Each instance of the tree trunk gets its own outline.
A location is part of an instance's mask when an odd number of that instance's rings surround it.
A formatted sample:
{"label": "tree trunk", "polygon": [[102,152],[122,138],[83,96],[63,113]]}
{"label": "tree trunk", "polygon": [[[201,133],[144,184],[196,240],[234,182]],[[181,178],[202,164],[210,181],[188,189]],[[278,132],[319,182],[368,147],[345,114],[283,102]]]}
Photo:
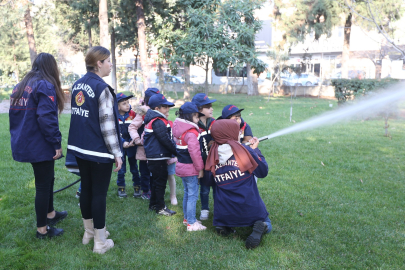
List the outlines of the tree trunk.
{"label": "tree trunk", "polygon": [[30,14],[30,8],[28,3],[26,11],[24,15],[24,20],[26,28],[27,38],[29,47],[31,64],[33,64],[34,61],[37,55],[36,44],[35,45],[34,33],[31,15]]}
{"label": "tree trunk", "polygon": [[207,96],[208,94],[208,79],[209,63],[209,58],[207,55],[206,64],[206,69],[205,67],[206,75],[205,85],[205,89],[204,91]]}
{"label": "tree trunk", "polygon": [[186,64],[184,65],[185,81],[184,95],[183,98],[185,100],[190,100],[190,64]]}
{"label": "tree trunk", "polygon": [[112,82],[112,86],[115,90],[115,93],[117,93],[117,86],[116,69],[116,64],[115,47],[115,30],[116,29],[112,28],[111,37],[111,51],[112,67],[111,78]]}
{"label": "tree trunk", "polygon": [[349,65],[350,45],[350,38],[352,22],[352,15],[350,12],[346,19],[344,30],[344,41],[342,54],[341,71],[341,78],[347,79],[348,78],[349,70]]}
{"label": "tree trunk", "polygon": [[227,78],[225,86],[225,94],[227,94],[229,81],[229,66],[227,69],[227,73],[226,74]]}
{"label": "tree trunk", "polygon": [[143,78],[144,89],[146,90],[149,86],[149,69],[147,61],[147,44],[145,30],[146,29],[144,12],[143,1],[144,0],[136,0],[136,12],[137,16],[138,36],[139,46],[138,46],[140,53],[140,61],[142,70]]}
{"label": "tree trunk", "polygon": [[160,89],[163,95],[165,87],[164,73],[162,65],[162,64],[159,60],[158,65],[159,78],[158,82],[159,80]]}
{"label": "tree trunk", "polygon": [[93,47],[92,46],[92,34],[91,25],[91,21],[90,19],[86,20],[88,21],[88,28],[87,30],[88,34],[89,48]]}
{"label": "tree trunk", "polygon": [[107,0],[99,0],[99,12],[100,32],[100,45],[106,48],[108,48],[110,44],[109,40],[108,39],[108,13]]}
{"label": "tree trunk", "polygon": [[[137,78],[138,61],[139,53],[139,49],[136,48],[137,52],[137,54],[135,54],[134,69],[134,79],[135,93],[136,93],[138,89]],[[144,97],[144,91],[141,91],[141,96]]]}
{"label": "tree trunk", "polygon": [[258,83],[256,74],[254,74],[250,63],[247,63],[247,77],[248,95],[258,95]]}
{"label": "tree trunk", "polygon": [[[18,67],[16,55],[14,54],[13,56],[15,68],[15,71],[14,72],[16,76],[16,82],[19,83],[19,69]],[[13,48],[15,49],[15,47],[13,44]]]}

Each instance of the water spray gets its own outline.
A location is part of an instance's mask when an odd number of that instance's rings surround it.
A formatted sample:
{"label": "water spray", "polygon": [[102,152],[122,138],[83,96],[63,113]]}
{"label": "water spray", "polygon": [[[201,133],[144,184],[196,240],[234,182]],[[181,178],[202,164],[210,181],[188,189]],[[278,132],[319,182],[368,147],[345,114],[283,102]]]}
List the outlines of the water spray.
{"label": "water spray", "polygon": [[[324,125],[330,125],[367,110],[372,109],[374,112],[389,104],[395,103],[405,96],[405,83],[401,82],[391,86],[387,88],[387,90],[378,94],[374,94],[369,98],[362,100],[356,104],[343,107],[337,110],[330,112],[325,113],[319,116],[314,117],[299,123],[287,128],[280,130],[268,135],[260,138],[257,140],[262,141],[288,134],[302,131],[315,128]],[[250,143],[246,143],[246,145],[250,145]]]}

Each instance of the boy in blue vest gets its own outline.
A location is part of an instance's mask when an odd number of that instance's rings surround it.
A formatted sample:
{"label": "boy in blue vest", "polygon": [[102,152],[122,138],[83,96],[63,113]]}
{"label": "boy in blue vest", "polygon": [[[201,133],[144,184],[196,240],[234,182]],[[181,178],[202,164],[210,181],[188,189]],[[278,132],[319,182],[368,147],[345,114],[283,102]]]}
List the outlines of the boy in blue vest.
{"label": "boy in blue vest", "polygon": [[[192,99],[192,103],[196,104],[198,109],[204,116],[201,116],[198,125],[200,133],[200,137],[199,139],[202,157],[204,164],[205,164],[209,152],[210,142],[213,140],[210,133],[211,127],[216,120],[212,117],[213,110],[212,103],[216,101],[215,99],[211,100],[203,93],[197,93]],[[206,182],[200,180],[200,189],[201,209],[200,220],[207,220],[209,216],[209,197],[210,187],[201,183]],[[208,174],[204,171],[204,178],[206,178]]]}
{"label": "boy in blue vest", "polygon": [[162,94],[156,94],[149,98],[148,104],[150,108],[147,112],[144,119],[145,126],[144,133],[144,145],[146,157],[148,161],[148,167],[151,173],[150,181],[151,189],[151,194],[149,206],[149,210],[154,211],[160,215],[171,216],[177,213],[167,208],[164,201],[165,190],[168,177],[168,169],[167,160],[171,158],[173,155],[177,156],[176,144],[173,139],[172,134],[171,127],[167,118],[170,108],[175,105],[167,100]]}
{"label": "boy in blue vest", "polygon": [[125,189],[126,158],[127,156],[130,167],[130,171],[132,174],[132,179],[134,188],[134,192],[133,197],[137,198],[141,196],[140,185],[141,185],[141,181],[138,170],[137,161],[135,157],[136,153],[136,147],[133,143],[128,131],[128,127],[137,114],[132,110],[128,100],[133,97],[133,95],[127,96],[122,93],[117,93],[118,111],[119,112],[118,116],[122,143],[123,147],[122,166],[118,173],[117,183],[118,189],[118,195],[121,199],[127,197]]}
{"label": "boy in blue vest", "polygon": [[230,105],[225,106],[222,111],[222,115],[221,116],[217,118],[217,120],[222,119],[233,119],[237,121],[240,126],[239,138],[241,143],[244,144],[250,141],[253,137],[253,135],[250,127],[241,117],[241,111],[245,110],[243,109],[239,109],[239,108],[235,106],[230,104]]}

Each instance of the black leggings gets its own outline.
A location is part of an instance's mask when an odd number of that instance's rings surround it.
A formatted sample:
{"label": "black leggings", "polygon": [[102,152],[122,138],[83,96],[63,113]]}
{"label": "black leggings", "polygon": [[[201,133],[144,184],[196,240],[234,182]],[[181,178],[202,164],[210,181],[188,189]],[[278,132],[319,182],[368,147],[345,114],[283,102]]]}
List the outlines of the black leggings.
{"label": "black leggings", "polygon": [[79,168],[81,179],[81,185],[80,206],[83,219],[93,219],[94,227],[96,229],[102,229],[105,227],[106,207],[106,198],[111,176],[113,163],[99,163],[81,159],[76,156],[76,160]]}
{"label": "black leggings", "polygon": [[53,205],[53,198],[54,176],[54,160],[50,161],[46,161],[34,163],[31,163],[34,171],[36,192],[35,199],[35,208],[37,220],[37,227],[43,227],[47,225],[47,214],[54,210]]}

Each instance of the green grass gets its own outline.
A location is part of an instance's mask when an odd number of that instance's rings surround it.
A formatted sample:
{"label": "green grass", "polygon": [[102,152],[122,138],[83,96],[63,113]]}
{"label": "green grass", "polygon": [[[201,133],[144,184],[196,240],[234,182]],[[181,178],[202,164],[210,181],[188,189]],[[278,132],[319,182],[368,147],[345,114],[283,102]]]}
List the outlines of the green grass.
{"label": "green grass", "polygon": [[[104,255],[92,254],[92,243],[86,246],[81,244],[83,229],[78,201],[74,196],[77,186],[56,194],[54,199],[56,210],[69,210],[69,217],[58,225],[66,231],[62,238],[40,241],[35,238],[36,225],[34,207],[35,190],[33,173],[30,164],[15,163],[11,157],[7,114],[0,114],[0,199],[0,268],[5,269],[162,269],[403,269],[405,252],[404,195],[405,125],[403,119],[389,119],[391,138],[384,137],[383,120],[378,118],[366,121],[359,119],[279,137],[263,142],[259,146],[269,163],[269,175],[258,182],[260,193],[268,209],[274,230],[264,237],[260,246],[252,251],[244,249],[244,240],[250,233],[250,228],[238,228],[236,236],[225,238],[217,236],[212,225],[212,217],[203,223],[208,226],[207,231],[188,233],[182,223],[182,180],[177,179],[179,206],[170,207],[179,213],[172,217],[161,217],[147,211],[147,201],[131,198],[119,199],[116,194],[116,172],[112,177],[107,200],[107,227],[116,246]],[[254,135],[260,137],[293,125],[289,120],[289,98],[272,98],[268,103],[265,97],[248,97],[244,95],[209,95],[219,100],[214,104],[214,116],[218,117],[223,106],[232,103],[243,109],[242,117],[251,125]],[[336,108],[336,101],[299,98],[294,103],[293,119],[297,123],[311,117]],[[76,180],[64,167],[64,159],[56,162],[56,190]],[[61,115],[61,128],[65,150],[68,135],[69,115]],[[127,185],[131,186],[130,177],[127,173]],[[174,110],[169,117],[174,120]],[[165,198],[169,204],[168,191]],[[201,203],[197,202],[197,213]]]}

